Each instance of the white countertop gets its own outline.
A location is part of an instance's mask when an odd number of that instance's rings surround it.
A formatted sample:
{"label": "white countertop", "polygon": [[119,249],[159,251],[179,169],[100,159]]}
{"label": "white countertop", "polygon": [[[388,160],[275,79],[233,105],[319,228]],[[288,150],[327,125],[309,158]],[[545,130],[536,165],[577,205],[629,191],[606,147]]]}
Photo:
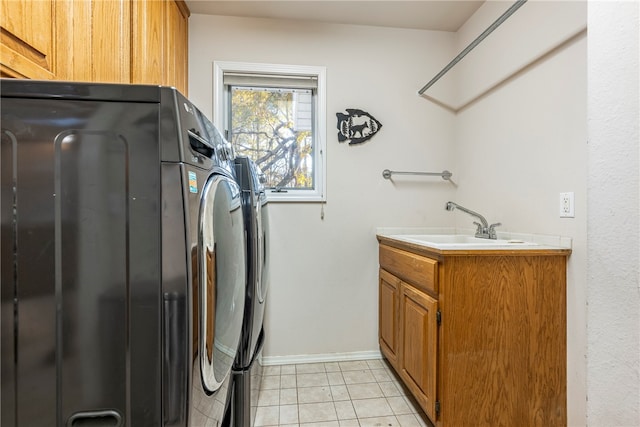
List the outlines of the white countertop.
{"label": "white countertop", "polygon": [[[568,237],[509,232],[501,231],[497,232],[497,240],[473,239],[475,229],[461,229],[442,227],[381,227],[376,229],[376,234],[378,235],[438,249],[455,250],[468,249],[487,250],[520,250],[543,249],[572,249],[572,239]],[[438,240],[447,240],[438,238],[438,236],[453,236],[451,235],[467,236],[473,238],[466,242],[457,242],[451,241],[439,243]],[[426,242],[429,235],[434,236],[433,242]]]}

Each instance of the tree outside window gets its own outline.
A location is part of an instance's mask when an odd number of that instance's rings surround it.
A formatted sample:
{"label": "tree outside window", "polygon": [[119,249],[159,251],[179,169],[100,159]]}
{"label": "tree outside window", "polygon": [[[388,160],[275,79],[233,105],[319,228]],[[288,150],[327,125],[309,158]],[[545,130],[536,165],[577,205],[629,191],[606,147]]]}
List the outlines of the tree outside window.
{"label": "tree outside window", "polygon": [[280,189],[314,189],[314,160],[315,150],[313,133],[312,106],[312,91],[308,89],[298,89],[232,86],[230,114],[231,118],[231,127],[229,137],[238,154],[247,156],[256,162],[265,175],[267,188]]}

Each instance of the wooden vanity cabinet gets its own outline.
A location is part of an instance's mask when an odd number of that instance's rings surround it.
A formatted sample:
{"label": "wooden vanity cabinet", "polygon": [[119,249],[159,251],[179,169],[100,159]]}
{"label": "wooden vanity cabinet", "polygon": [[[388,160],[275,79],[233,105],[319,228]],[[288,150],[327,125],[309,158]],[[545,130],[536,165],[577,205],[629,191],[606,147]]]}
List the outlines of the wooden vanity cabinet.
{"label": "wooden vanity cabinet", "polygon": [[438,251],[379,237],[380,278],[379,283],[379,334],[381,351],[433,423],[439,427],[496,426],[566,426],[566,259],[571,250],[551,249],[508,251]]}

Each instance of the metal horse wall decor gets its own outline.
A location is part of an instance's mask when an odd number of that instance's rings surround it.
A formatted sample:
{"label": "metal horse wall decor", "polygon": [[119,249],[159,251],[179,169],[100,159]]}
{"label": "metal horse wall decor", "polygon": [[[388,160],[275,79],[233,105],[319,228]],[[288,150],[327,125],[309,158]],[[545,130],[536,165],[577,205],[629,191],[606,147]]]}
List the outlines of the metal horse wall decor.
{"label": "metal horse wall decor", "polygon": [[339,143],[349,140],[349,145],[358,144],[365,142],[374,136],[382,126],[380,122],[367,112],[359,109],[346,109],[347,114],[341,113],[336,113],[337,118],[338,138]]}

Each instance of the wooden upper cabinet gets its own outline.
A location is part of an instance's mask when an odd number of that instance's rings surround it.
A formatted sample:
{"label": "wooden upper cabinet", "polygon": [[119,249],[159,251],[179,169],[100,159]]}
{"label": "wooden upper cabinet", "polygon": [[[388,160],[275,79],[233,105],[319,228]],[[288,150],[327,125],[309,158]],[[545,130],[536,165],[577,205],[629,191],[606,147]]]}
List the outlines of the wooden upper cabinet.
{"label": "wooden upper cabinet", "polygon": [[132,12],[133,19],[132,38],[132,62],[131,79],[132,83],[159,84],[176,87],[182,94],[187,95],[188,45],[188,24],[189,10],[183,1],[170,0],[161,2],[157,1],[134,1]]}
{"label": "wooden upper cabinet", "polygon": [[[136,1],[126,0],[95,1],[95,0],[90,2],[92,8],[89,33],[91,37],[91,66],[88,80],[101,82],[130,83],[131,57],[131,5]],[[78,40],[82,39],[82,33],[76,33],[75,38]]]}
{"label": "wooden upper cabinet", "polygon": [[55,79],[56,75],[54,49],[56,41],[56,30],[54,21],[56,4],[55,0],[47,1],[30,1],[0,0],[0,76],[5,77],[44,79]]}
{"label": "wooden upper cabinet", "polygon": [[161,84],[165,81],[163,77],[164,61],[164,24],[165,2],[153,1],[138,1],[133,3],[132,15],[133,19],[132,38],[132,54],[133,64],[131,78],[133,83]]}
{"label": "wooden upper cabinet", "polygon": [[107,1],[91,0],[84,1],[58,0],[61,10],[56,19],[59,34],[64,35],[63,39],[67,41],[66,45],[62,43],[57,43],[57,55],[60,66],[59,79],[74,81],[81,81],[115,83],[130,83],[131,53],[131,32],[130,28],[131,16],[131,0],[111,0]]}
{"label": "wooden upper cabinet", "polygon": [[188,92],[188,25],[189,11],[183,0],[177,1],[170,1],[166,3],[167,10],[165,26],[166,41],[165,48],[166,59],[165,64],[164,84],[176,87],[183,95],[187,96]]}
{"label": "wooden upper cabinet", "polygon": [[0,36],[0,72],[3,77],[122,83],[160,84],[174,86],[187,96],[188,26],[189,10],[183,0],[37,0],[0,0]]}

